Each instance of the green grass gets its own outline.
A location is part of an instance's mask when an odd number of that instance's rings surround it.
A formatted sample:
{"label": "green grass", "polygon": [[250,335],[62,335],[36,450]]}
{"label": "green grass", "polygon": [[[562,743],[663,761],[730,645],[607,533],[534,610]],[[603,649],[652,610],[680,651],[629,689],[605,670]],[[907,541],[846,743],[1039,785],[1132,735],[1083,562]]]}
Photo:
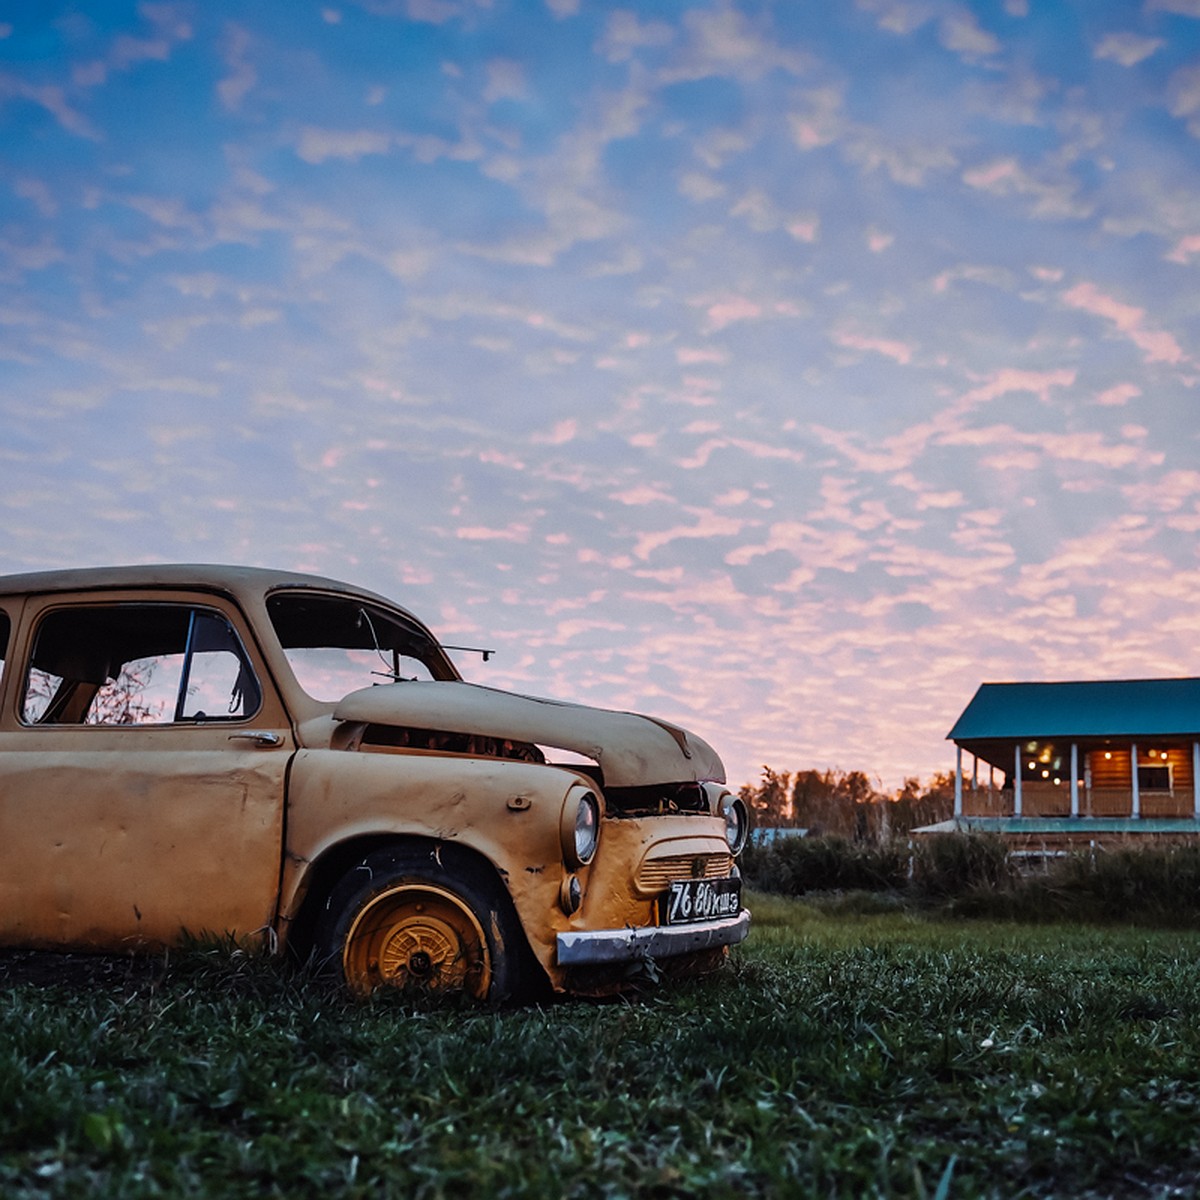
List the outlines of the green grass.
{"label": "green grass", "polygon": [[497,1012],[454,1006],[422,1008],[397,995],[362,1003],[279,972],[276,965],[212,947],[138,970],[119,964],[58,983],[0,983],[0,1190],[5,1197],[211,1195],[248,1196],[988,1196],[1164,1195],[1193,1185],[1200,1159],[1200,933],[938,921],[899,911],[834,917],[794,900],[757,896],[755,933],[720,978],[654,991],[634,1001]]}

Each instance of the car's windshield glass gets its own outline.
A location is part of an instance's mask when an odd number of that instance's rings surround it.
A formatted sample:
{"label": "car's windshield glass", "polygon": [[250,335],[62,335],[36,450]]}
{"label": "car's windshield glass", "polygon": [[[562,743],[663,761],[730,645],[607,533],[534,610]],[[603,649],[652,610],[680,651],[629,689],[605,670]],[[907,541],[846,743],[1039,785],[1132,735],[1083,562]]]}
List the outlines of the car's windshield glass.
{"label": "car's windshield glass", "polygon": [[458,679],[457,673],[439,646],[423,628],[399,613],[353,598],[286,592],[269,596],[267,606],[275,632],[298,683],[310,697],[325,702],[336,701],[353,691],[380,683]]}

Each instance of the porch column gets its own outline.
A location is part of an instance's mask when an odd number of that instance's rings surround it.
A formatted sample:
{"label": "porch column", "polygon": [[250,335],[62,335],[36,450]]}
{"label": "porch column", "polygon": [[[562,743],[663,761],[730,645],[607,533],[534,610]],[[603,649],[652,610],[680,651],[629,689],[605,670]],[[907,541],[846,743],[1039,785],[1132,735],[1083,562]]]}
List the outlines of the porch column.
{"label": "porch column", "polygon": [[954,814],[956,819],[961,817],[963,813],[963,786],[962,763],[962,746],[956,746],[955,791]]}
{"label": "porch column", "polygon": [[1015,747],[1014,806],[1014,816],[1019,818],[1022,814],[1022,746],[1018,743]]}
{"label": "porch column", "polygon": [[1192,751],[1194,808],[1194,819],[1200,822],[1200,741],[1193,742]]}
{"label": "porch column", "polygon": [[1071,817],[1076,819],[1079,815],[1078,761],[1078,746],[1074,741],[1071,745],[1071,768],[1070,791]]}
{"label": "porch column", "polygon": [[1132,803],[1131,814],[1134,819],[1140,818],[1140,793],[1138,780],[1137,761],[1138,752],[1136,742],[1131,747],[1131,781]]}

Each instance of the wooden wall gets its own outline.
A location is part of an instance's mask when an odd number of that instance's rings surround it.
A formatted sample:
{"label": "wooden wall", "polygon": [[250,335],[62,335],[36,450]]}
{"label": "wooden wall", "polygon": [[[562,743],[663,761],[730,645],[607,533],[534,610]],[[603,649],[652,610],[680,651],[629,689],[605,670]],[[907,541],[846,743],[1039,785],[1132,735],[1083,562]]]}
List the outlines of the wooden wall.
{"label": "wooden wall", "polygon": [[[1081,785],[1079,791],[1079,813],[1084,816],[1129,817],[1132,813],[1131,755],[1127,747],[1108,750],[1079,751],[1081,781],[1090,772],[1090,788]],[[1140,789],[1139,800],[1141,816],[1149,817],[1192,816],[1194,809],[1192,746],[1148,740],[1138,746],[1139,765],[1171,766],[1172,792]],[[1059,785],[1039,780],[1022,782],[1022,813],[1026,816],[1065,816],[1070,814],[1069,766]],[[969,777],[964,779],[963,809],[965,814],[983,816],[1011,815],[1013,810],[1013,789],[990,789],[984,784],[977,790],[971,790]]]}
{"label": "wooden wall", "polygon": [[[1193,787],[1193,763],[1191,746],[1170,746],[1164,743],[1148,743],[1138,749],[1140,765],[1170,765],[1175,793],[1182,791],[1191,794]],[[1104,751],[1090,751],[1087,756],[1091,771],[1091,784],[1094,789],[1131,789],[1130,752],[1126,749],[1112,749],[1110,758],[1106,758]],[[1148,757],[1148,751],[1156,751],[1154,759]],[[1165,749],[1168,758],[1163,759],[1161,755]]]}

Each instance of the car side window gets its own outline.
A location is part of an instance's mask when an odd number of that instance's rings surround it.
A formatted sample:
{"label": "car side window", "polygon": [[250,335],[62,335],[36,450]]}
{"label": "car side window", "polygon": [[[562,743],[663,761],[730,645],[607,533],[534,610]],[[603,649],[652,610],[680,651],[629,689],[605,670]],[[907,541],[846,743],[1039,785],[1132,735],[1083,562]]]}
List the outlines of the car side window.
{"label": "car side window", "polygon": [[25,684],[21,718],[28,724],[142,725],[244,719],[258,710],[262,692],[238,636],[224,616],[211,610],[173,604],[130,603],[54,609],[39,621]]}
{"label": "car side window", "polygon": [[0,679],[2,681],[5,662],[7,658],[7,650],[10,633],[10,620],[7,613],[0,611]]}

